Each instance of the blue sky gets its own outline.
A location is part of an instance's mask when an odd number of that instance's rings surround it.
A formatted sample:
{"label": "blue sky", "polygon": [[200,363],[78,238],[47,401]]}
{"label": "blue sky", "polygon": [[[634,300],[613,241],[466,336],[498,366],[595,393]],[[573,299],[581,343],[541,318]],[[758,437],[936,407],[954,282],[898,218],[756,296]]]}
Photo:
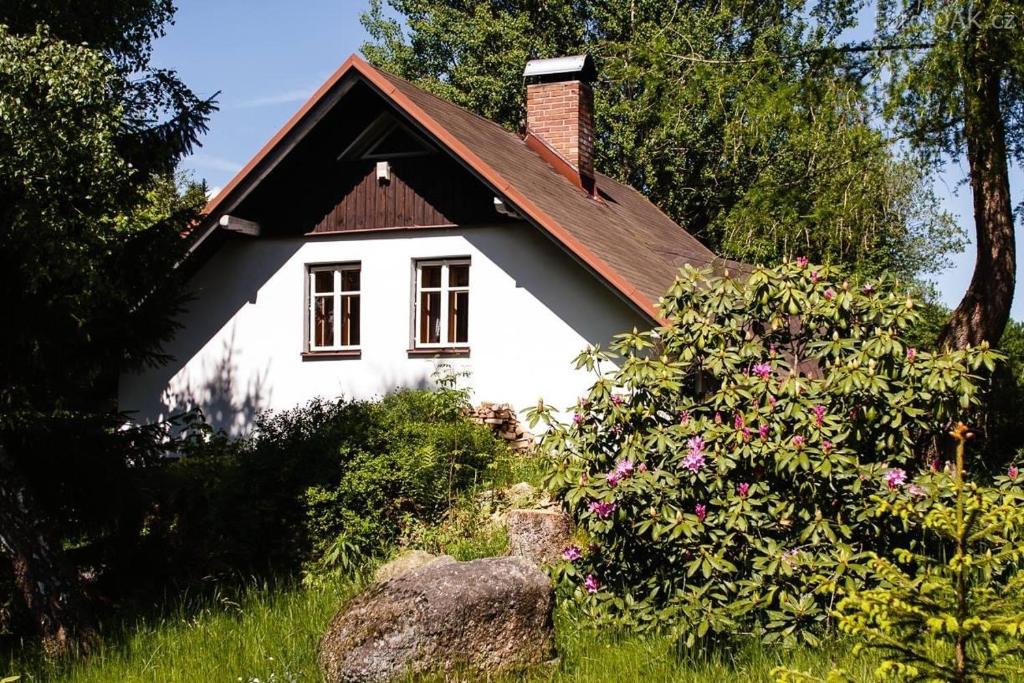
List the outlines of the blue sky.
{"label": "blue sky", "polygon": [[[270,2],[266,0],[179,0],[176,22],[155,46],[154,66],[176,69],[193,89],[204,96],[219,91],[220,111],[213,116],[202,146],[183,165],[198,178],[205,178],[211,187],[222,187],[240,169],[324,80],[367,38],[358,20],[367,3],[363,0],[309,0],[299,3]],[[951,160],[936,181],[937,193],[969,234],[974,234],[970,190],[963,182],[966,175],[966,159]],[[954,256],[954,267],[933,276],[944,303],[956,305],[969,283],[975,259],[972,244],[964,253]],[[1012,315],[1016,320],[1024,320],[1024,257],[1018,260],[1018,283]],[[1020,204],[1024,190],[1024,172],[1014,167],[1011,179],[1014,202]]]}

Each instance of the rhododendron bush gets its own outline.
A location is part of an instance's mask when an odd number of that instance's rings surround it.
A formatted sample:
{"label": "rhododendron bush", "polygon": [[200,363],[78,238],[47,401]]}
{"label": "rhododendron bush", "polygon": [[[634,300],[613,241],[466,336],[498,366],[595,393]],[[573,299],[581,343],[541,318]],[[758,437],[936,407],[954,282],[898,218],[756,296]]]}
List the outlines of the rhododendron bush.
{"label": "rhododendron bush", "polygon": [[744,279],[686,268],[661,303],[664,326],[618,336],[609,352],[593,347],[579,356],[576,364],[595,373],[596,381],[566,422],[555,421],[553,411],[540,405],[532,417],[552,423],[543,444],[553,464],[548,484],[577,522],[581,537],[556,569],[560,582],[597,618],[612,618],[635,627],[676,627],[689,644],[726,632],[753,631],[767,640],[802,638],[813,643],[840,589],[854,586],[864,570],[868,551],[883,549],[904,531],[872,514],[869,496],[881,492],[898,496],[915,496],[913,474],[936,448],[938,436],[977,404],[982,387],[981,371],[994,365],[999,355],[985,347],[931,354],[909,347],[904,336],[919,318],[918,305],[896,281],[884,280],[854,287],[831,267],[814,267],[802,259],[770,269],[760,268]]}

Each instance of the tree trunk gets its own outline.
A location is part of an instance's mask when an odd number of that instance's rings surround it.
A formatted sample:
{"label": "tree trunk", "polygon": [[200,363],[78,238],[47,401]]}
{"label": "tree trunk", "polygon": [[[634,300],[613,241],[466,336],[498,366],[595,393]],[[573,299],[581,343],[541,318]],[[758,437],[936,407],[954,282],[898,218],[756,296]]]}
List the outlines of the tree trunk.
{"label": "tree trunk", "polygon": [[[986,341],[993,345],[997,344],[1009,319],[1015,283],[1015,241],[1008,172],[1004,122],[1000,106],[1001,82],[1004,68],[992,55],[988,30],[975,28],[976,34],[968,37],[963,63],[964,129],[973,198],[977,252],[975,268],[968,290],[940,335],[940,345],[960,348]],[[985,23],[983,14],[977,23]]]}
{"label": "tree trunk", "polygon": [[42,516],[37,511],[32,493],[4,448],[0,444],[0,554],[10,559],[16,591],[36,627],[44,651],[50,656],[60,656],[87,649],[95,642],[96,633],[84,610],[80,587],[64,562],[62,548]]}

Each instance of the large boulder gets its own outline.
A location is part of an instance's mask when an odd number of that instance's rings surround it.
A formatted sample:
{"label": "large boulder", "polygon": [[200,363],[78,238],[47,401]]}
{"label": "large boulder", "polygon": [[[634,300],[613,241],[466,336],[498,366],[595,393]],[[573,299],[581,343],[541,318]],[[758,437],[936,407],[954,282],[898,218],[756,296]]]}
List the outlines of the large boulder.
{"label": "large boulder", "polygon": [[571,538],[571,524],[567,515],[559,510],[515,509],[507,512],[506,521],[509,555],[524,557],[537,563],[550,563],[558,560]]}
{"label": "large boulder", "polygon": [[319,646],[319,663],[327,683],[387,682],[409,673],[467,668],[490,672],[549,661],[553,654],[553,630],[552,625],[553,591],[548,576],[524,558],[504,557],[462,562],[437,562],[407,571],[383,583],[377,583],[344,607],[332,620]]}
{"label": "large boulder", "polygon": [[402,553],[390,561],[380,566],[374,573],[374,582],[384,582],[403,573],[430,564],[440,562],[455,562],[454,558],[446,555],[437,556],[423,550],[410,550]]}

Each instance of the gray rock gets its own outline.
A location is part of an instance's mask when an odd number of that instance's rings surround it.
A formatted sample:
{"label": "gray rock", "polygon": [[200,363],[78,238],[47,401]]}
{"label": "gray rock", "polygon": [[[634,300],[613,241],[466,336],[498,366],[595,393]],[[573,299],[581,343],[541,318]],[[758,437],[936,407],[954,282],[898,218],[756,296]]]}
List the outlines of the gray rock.
{"label": "gray rock", "polygon": [[509,551],[510,555],[523,557],[538,563],[550,563],[558,560],[571,538],[571,524],[567,515],[557,510],[526,510],[518,509],[508,511],[506,519]]}
{"label": "gray rock", "polygon": [[405,572],[384,583],[376,583],[346,606],[333,618],[319,645],[319,664],[327,683],[387,682],[411,673],[467,668],[487,672],[541,663],[553,657],[552,611],[554,600],[549,577],[524,558],[504,557],[462,562],[433,563]]}
{"label": "gray rock", "polygon": [[436,562],[454,562],[454,558],[447,556],[437,556],[423,550],[409,550],[402,553],[392,560],[380,566],[374,573],[374,582],[383,582],[408,571]]}

